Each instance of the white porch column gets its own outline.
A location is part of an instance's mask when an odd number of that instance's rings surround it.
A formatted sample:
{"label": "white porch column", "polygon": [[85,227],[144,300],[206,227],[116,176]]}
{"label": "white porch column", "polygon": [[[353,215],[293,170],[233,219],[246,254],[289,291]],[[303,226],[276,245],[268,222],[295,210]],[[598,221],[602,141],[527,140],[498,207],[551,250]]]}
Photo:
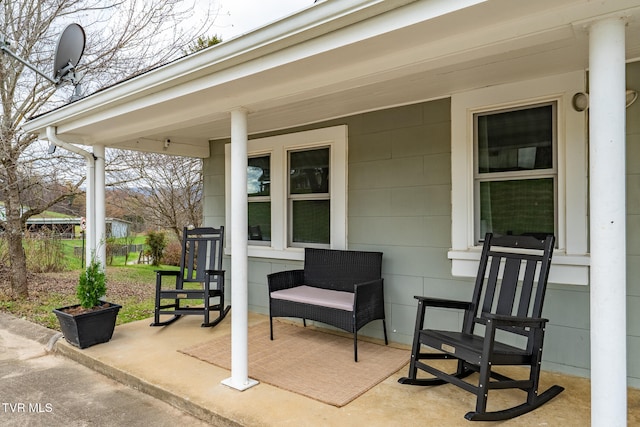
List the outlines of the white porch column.
{"label": "white porch column", "polygon": [[[86,218],[86,229],[85,234],[86,238],[85,255],[86,265],[90,262],[96,247],[95,200],[95,155],[73,144],[67,142],[61,139],[57,135],[57,128],[49,125],[46,129],[47,139],[52,143],[69,151],[83,156],[86,160],[86,175],[87,179],[86,194],[86,209],[85,214]],[[103,194],[103,202],[104,200],[104,192]]]}
{"label": "white porch column", "polygon": [[625,147],[625,21],[619,18],[610,18],[591,24],[589,38],[589,83],[590,123],[589,127],[590,153],[590,238],[591,257],[590,278],[591,342],[591,422],[593,426],[627,426],[626,323],[626,242]]}
{"label": "white porch column", "polygon": [[248,140],[247,111],[243,108],[239,108],[231,112],[231,227],[231,299],[232,305],[231,320],[231,377],[222,381],[223,384],[241,391],[256,385],[257,381],[248,378],[248,249],[248,227],[247,169],[248,161],[247,144]]}
{"label": "white porch column", "polygon": [[96,232],[95,209],[95,161],[92,159],[87,159],[86,165],[87,171],[86,170],[87,177],[85,211],[86,228],[85,233],[86,244],[85,251],[85,267],[87,267],[91,261],[96,245]]}
{"label": "white porch column", "polygon": [[101,145],[95,145],[93,148],[95,159],[95,191],[94,195],[95,201],[95,245],[95,255],[97,260],[101,263],[103,267],[106,267],[106,228],[105,217],[106,213],[105,206],[105,147]]}

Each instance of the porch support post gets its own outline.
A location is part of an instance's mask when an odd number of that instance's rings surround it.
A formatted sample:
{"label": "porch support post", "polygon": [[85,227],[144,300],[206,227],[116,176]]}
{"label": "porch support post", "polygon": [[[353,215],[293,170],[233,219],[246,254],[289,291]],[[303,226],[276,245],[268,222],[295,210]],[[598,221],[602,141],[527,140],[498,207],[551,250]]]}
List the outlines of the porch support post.
{"label": "porch support post", "polygon": [[85,214],[86,224],[86,236],[85,259],[88,264],[96,248],[95,201],[95,155],[89,152],[59,138],[57,134],[57,128],[49,125],[46,129],[47,139],[52,143],[69,151],[83,156],[86,160],[86,175],[87,179],[86,194],[86,210]]}
{"label": "porch support post", "polygon": [[243,108],[238,108],[231,112],[231,248],[231,300],[232,304],[231,345],[231,377],[222,381],[224,385],[243,391],[259,383],[248,378],[248,230],[247,168],[248,162],[248,152],[247,146],[248,140],[247,111]]}
{"label": "porch support post", "polygon": [[589,93],[590,113],[589,124],[590,158],[590,241],[591,263],[590,267],[591,355],[591,422],[593,426],[626,426],[627,419],[626,328],[626,245],[625,144],[625,25],[624,19],[613,17],[591,24],[589,35]]}
{"label": "porch support post", "polygon": [[86,166],[87,183],[86,190],[85,214],[86,226],[85,233],[86,237],[85,258],[85,267],[87,267],[91,261],[96,245],[96,233],[95,210],[95,161],[92,156],[92,160],[87,159]]}
{"label": "porch support post", "polygon": [[95,145],[93,149],[95,161],[95,190],[94,194],[95,200],[94,211],[95,221],[95,258],[102,264],[103,268],[106,268],[106,228],[105,189],[105,147],[102,145]]}

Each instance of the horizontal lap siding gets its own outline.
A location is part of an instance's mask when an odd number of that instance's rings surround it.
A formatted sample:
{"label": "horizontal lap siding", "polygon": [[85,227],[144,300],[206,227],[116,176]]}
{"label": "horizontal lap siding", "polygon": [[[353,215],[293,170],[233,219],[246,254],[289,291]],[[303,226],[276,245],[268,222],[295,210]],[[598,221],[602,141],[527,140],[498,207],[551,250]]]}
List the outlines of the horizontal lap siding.
{"label": "horizontal lap siding", "polygon": [[[368,113],[290,130],[295,131],[346,124],[349,132],[348,185],[348,249],[382,251],[388,333],[392,341],[409,344],[412,338],[416,306],[413,294],[469,300],[473,284],[471,279],[451,277],[451,264],[446,254],[451,245],[451,181],[450,100],[444,99]],[[544,364],[549,369],[587,376],[589,367],[589,286],[552,285],[548,288],[544,314],[550,320],[544,354]],[[627,110],[629,121],[627,129],[627,167],[628,327],[628,356],[630,385],[640,388],[640,304],[640,118],[640,100]],[[212,157],[205,160],[205,224],[218,224],[224,222],[224,141],[212,143]],[[249,297],[250,311],[268,314],[266,275],[273,272],[303,267],[301,262],[250,258],[249,265]],[[429,321],[436,328],[460,327],[462,319],[453,311],[439,310]],[[640,89],[640,62],[628,65],[628,87]],[[375,322],[362,329],[362,334],[382,338],[380,327]]]}
{"label": "horizontal lap siding", "polygon": [[[413,295],[433,294],[434,286],[447,288],[462,283],[458,288],[463,297],[467,297],[465,290],[469,284],[452,278],[447,252],[451,245],[451,187],[450,100],[444,99],[422,104],[400,107],[391,111],[381,111],[363,115],[354,126],[349,126],[349,213],[348,224],[350,249],[383,251],[383,276],[385,280],[386,317],[391,341],[411,343],[416,304]],[[457,325],[460,321],[459,315],[444,312],[442,323]],[[373,334],[379,331],[372,324],[370,329]]]}

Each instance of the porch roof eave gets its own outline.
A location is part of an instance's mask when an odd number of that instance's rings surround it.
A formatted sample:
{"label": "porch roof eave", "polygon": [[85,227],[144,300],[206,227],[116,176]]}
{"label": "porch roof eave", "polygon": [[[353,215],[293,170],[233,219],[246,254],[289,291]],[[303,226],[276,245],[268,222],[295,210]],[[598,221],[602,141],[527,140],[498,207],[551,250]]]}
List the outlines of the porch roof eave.
{"label": "porch roof eave", "polygon": [[[218,44],[214,48],[204,49],[153,69],[123,80],[78,100],[28,119],[22,127],[26,132],[39,133],[42,138],[46,138],[46,126],[57,126],[62,133],[66,125],[71,128],[75,122],[97,122],[109,118],[111,111],[130,104],[132,108],[143,108],[151,106],[162,100],[154,95],[172,88],[178,88],[171,95],[175,97],[190,93],[189,83],[205,76],[222,73],[304,42],[385,12],[416,0],[343,0],[339,2],[322,2],[308,7],[272,23]],[[71,142],[91,144],[90,137],[70,134]],[[239,77],[236,72],[214,83],[218,85],[230,82]],[[471,0],[476,2],[485,0]]]}
{"label": "porch roof eave", "polygon": [[[640,57],[640,6],[632,0],[621,0],[617,3],[562,0],[532,2],[516,7],[506,0],[452,2],[395,0],[389,1],[348,0],[339,2],[323,2],[249,33],[158,68],[28,121],[23,129],[44,136],[47,126],[54,126],[64,140],[87,145],[98,144],[112,147],[208,157],[208,140],[230,137],[230,111],[241,106],[250,110],[249,134],[268,132],[371,110],[447,96],[458,91],[552,74],[586,69],[588,61],[587,22],[612,13],[630,15],[627,57]],[[171,138],[171,148],[165,151],[162,141]]]}

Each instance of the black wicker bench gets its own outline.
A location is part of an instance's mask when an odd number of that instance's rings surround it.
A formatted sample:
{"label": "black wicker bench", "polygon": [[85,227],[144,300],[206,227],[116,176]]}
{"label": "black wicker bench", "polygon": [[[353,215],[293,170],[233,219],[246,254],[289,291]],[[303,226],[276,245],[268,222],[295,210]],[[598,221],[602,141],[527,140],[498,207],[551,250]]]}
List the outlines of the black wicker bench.
{"label": "black wicker bench", "polygon": [[370,252],[306,248],[305,255],[304,269],[284,271],[268,275],[270,322],[270,336],[273,341],[273,317],[287,317],[302,318],[305,326],[307,319],[324,323],[352,333],[354,337],[354,358],[357,363],[357,331],[373,320],[382,319],[385,344],[388,344],[384,308],[383,281],[381,274],[382,252]]}

